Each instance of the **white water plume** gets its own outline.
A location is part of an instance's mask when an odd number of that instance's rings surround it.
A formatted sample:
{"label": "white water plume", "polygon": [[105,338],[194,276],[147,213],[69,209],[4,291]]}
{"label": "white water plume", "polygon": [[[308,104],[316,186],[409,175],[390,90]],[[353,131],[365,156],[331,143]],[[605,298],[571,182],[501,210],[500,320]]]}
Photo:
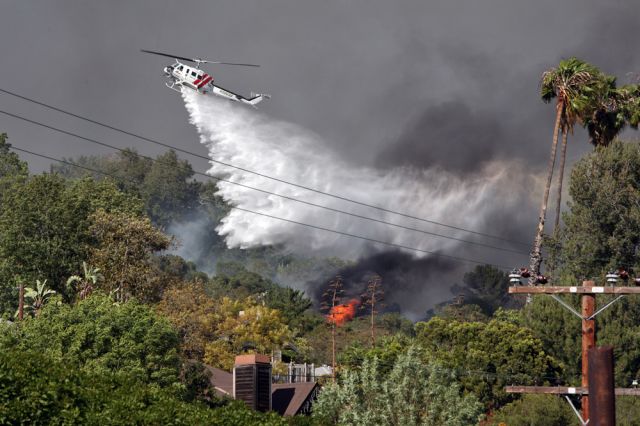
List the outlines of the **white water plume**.
{"label": "white water plume", "polygon": [[[496,163],[488,165],[482,172],[463,179],[440,169],[419,170],[404,168],[383,171],[373,168],[355,166],[346,162],[336,153],[328,149],[320,136],[297,125],[272,119],[260,112],[213,97],[185,91],[183,95],[191,123],[196,126],[202,143],[207,146],[212,159],[351,199],[431,220],[482,231],[487,226],[493,213],[505,209],[515,210],[522,201],[523,188],[528,177],[515,170],[514,166]],[[255,191],[225,182],[219,182],[219,195],[235,206],[269,215],[420,249],[458,255],[460,242],[426,235],[336,213]],[[216,232],[225,236],[228,246],[245,248],[259,245],[280,244],[298,252],[357,258],[376,249],[389,250],[385,246],[234,209],[222,222]],[[209,174],[272,192],[386,221],[466,239],[474,239],[473,235],[414,220],[336,199],[212,162]],[[499,241],[483,240],[495,245],[506,245]],[[501,230],[488,230],[493,235]]]}

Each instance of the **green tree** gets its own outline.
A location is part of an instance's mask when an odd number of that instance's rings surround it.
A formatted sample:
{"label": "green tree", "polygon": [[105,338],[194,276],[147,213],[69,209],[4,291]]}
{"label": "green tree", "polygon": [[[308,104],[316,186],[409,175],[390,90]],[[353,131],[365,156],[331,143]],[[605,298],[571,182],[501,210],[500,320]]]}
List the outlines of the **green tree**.
{"label": "green tree", "polygon": [[192,179],[194,172],[190,164],[185,160],[180,160],[175,151],[171,150],[156,158],[145,177],[141,191],[144,200],[147,213],[153,222],[161,226],[167,226],[173,221],[182,219],[195,212],[199,205],[199,195],[201,184]]}
{"label": "green tree", "polygon": [[0,424],[58,424],[111,425],[133,424],[140,425],[195,425],[238,426],[251,425],[284,426],[288,422],[274,413],[263,414],[249,409],[241,402],[231,402],[220,408],[212,409],[201,403],[189,403],[171,388],[149,384],[127,375],[117,375],[103,371],[87,371],[70,368],[67,363],[36,350],[22,350],[11,349],[0,351]]}
{"label": "green tree", "polygon": [[427,322],[416,323],[416,342],[426,350],[428,354],[445,367],[460,372],[460,381],[464,389],[474,393],[489,408],[496,408],[510,401],[513,397],[505,393],[504,387],[512,383],[527,384],[542,384],[552,381],[558,377],[557,362],[545,352],[542,341],[536,338],[531,330],[509,322],[494,320],[487,322],[469,322],[449,321],[436,317]]}
{"label": "green tree", "polygon": [[217,270],[217,274],[207,285],[207,290],[214,296],[228,296],[232,298],[241,299],[251,296],[264,303],[268,307],[279,310],[285,320],[292,328],[307,329],[310,322],[315,325],[315,320],[305,315],[310,309],[313,303],[301,291],[287,287],[282,287],[256,273],[249,271],[241,264],[237,262],[219,262]]}
{"label": "green tree", "polygon": [[640,202],[640,144],[615,142],[608,147],[598,148],[594,152],[574,165],[569,189],[571,200],[568,213],[564,217],[565,227],[554,243],[560,248],[554,261],[558,264],[559,274],[562,278],[580,280],[601,277],[610,269],[615,269],[622,266],[631,269],[639,267],[638,249],[640,242],[640,211],[637,207]]}
{"label": "green tree", "polygon": [[106,290],[115,294],[118,301],[123,302],[132,296],[144,301],[151,301],[156,300],[161,292],[159,276],[151,261],[152,254],[170,247],[171,239],[155,228],[147,218],[140,218],[134,215],[123,213],[108,213],[103,210],[98,210],[90,218],[92,224],[89,228],[97,242],[96,247],[92,248],[90,255],[90,261],[104,272],[104,285]]}
{"label": "green tree", "polygon": [[448,303],[435,310],[436,316],[437,316],[446,320],[454,320],[468,322],[483,322],[489,319],[480,306],[472,303]]}
{"label": "green tree", "polygon": [[7,141],[8,138],[6,133],[0,133],[0,205],[2,202],[2,195],[9,185],[15,180],[25,180],[28,176],[28,168],[27,163],[20,160],[19,156],[15,153],[10,151],[11,145]]}
{"label": "green tree", "polygon": [[465,294],[465,302],[479,305],[485,314],[492,315],[498,308],[509,304],[513,299],[509,297],[507,290],[509,283],[508,274],[493,266],[489,265],[478,265],[473,270],[466,273],[463,278],[463,282],[471,294]]}
{"label": "green tree", "polygon": [[[581,354],[580,350],[581,332],[581,320],[561,306],[554,300],[547,297],[535,297],[532,303],[526,306],[522,314],[523,320],[537,338],[541,339],[545,351],[559,361],[563,367],[562,376],[563,382],[569,385],[579,385],[581,374]],[[615,368],[615,380],[618,387],[629,387],[634,379],[640,376],[640,348],[637,343],[640,332],[640,301],[635,297],[628,297],[620,300],[597,316],[597,345],[610,345],[614,346]],[[578,296],[564,299],[579,311],[580,303]],[[598,304],[603,305],[611,300],[610,296],[598,296]]]}
{"label": "green tree", "polygon": [[22,351],[34,351],[46,354],[54,359],[62,360],[69,369],[81,369],[89,373],[108,372],[134,378],[143,382],[167,386],[179,383],[180,360],[178,355],[179,349],[179,337],[168,321],[160,317],[150,308],[133,301],[117,305],[107,296],[95,294],[75,305],[49,303],[45,306],[38,317],[23,322],[18,333],[0,337],[0,346],[3,350],[13,348]]}
{"label": "green tree", "polygon": [[[71,163],[78,165],[83,167],[78,167],[71,164],[55,164],[51,166],[51,171],[62,176],[67,179],[73,180],[91,177],[96,180],[111,180],[114,176],[119,189],[127,193],[133,194],[137,197],[141,196],[140,188],[142,187],[145,177],[151,167],[152,160],[141,156],[133,149],[127,149],[112,154],[104,155],[81,156],[74,158],[64,159]],[[98,172],[90,171],[94,170]]]}
{"label": "green tree", "polygon": [[[631,271],[639,271],[638,248],[640,241],[640,212],[637,207],[640,203],[640,144],[616,141],[605,147],[600,147],[577,163],[571,174],[569,211],[564,214],[565,226],[554,239],[549,241],[552,246],[559,281],[568,285],[576,285],[587,279],[594,279],[602,283],[607,271],[621,267]],[[564,381],[576,384],[581,371],[579,350],[580,332],[580,321],[550,298],[536,297],[533,304],[524,311],[525,322],[544,343],[545,350],[566,365]],[[637,347],[637,340],[640,324],[640,300],[636,297],[627,297],[620,300],[597,317],[597,337],[599,344],[610,344],[614,346],[616,359],[616,384],[627,387],[640,371],[640,353]],[[579,309],[579,298],[566,297],[566,301]],[[599,295],[597,304],[602,305],[612,298]]]}
{"label": "green tree", "polygon": [[576,426],[580,424],[576,416],[572,411],[568,403],[561,396],[549,395],[525,395],[520,399],[508,404],[495,412],[490,424],[493,426],[497,426],[502,423],[511,426]]}
{"label": "green tree", "polygon": [[211,319],[217,338],[206,345],[204,359],[207,364],[229,370],[233,367],[235,356],[242,353],[270,353],[274,350],[282,348],[286,343],[294,343],[293,334],[284,321],[279,311],[267,307],[257,303],[251,297],[241,301],[223,297],[216,306],[216,310]]}
{"label": "green tree", "polygon": [[[37,279],[47,279],[52,289],[65,297],[69,297],[65,282],[68,277],[77,273],[82,261],[87,259],[90,248],[95,244],[95,240],[89,229],[91,222],[90,215],[100,207],[112,212],[125,212],[136,215],[141,213],[141,204],[138,200],[120,192],[112,182],[108,181],[97,182],[91,179],[68,182],[56,175],[44,174],[32,177],[23,182],[14,182],[3,194],[3,199],[0,205],[0,284],[5,290],[16,286],[16,278],[20,277],[28,282],[33,282]],[[4,299],[0,301],[14,312],[17,301]]]}
{"label": "green tree", "polygon": [[473,395],[461,395],[459,387],[454,377],[434,363],[425,363],[417,348],[411,348],[406,353],[399,356],[392,370],[385,376],[381,375],[377,358],[365,360],[360,368],[347,370],[339,384],[326,385],[314,406],[313,418],[321,424],[378,425],[465,425],[477,423],[482,415],[483,407]]}
{"label": "green tree", "polygon": [[[540,266],[542,261],[541,250],[546,213],[557,149],[558,136],[561,131],[569,130],[580,116],[586,114],[586,111],[593,108],[593,94],[598,84],[598,80],[601,74],[599,70],[591,65],[576,58],[571,58],[560,62],[558,67],[542,73],[541,96],[546,103],[556,98],[556,113],[551,152],[547,168],[547,179],[541,204],[538,224],[531,256],[530,266],[533,280],[540,270]],[[567,153],[564,147],[562,153]],[[564,164],[564,157],[561,162]]]}
{"label": "green tree", "polygon": [[194,283],[183,283],[171,287],[165,290],[161,300],[157,306],[157,311],[167,318],[178,330],[182,339],[181,350],[186,358],[202,361],[204,357],[206,344],[217,338],[215,321],[217,308],[216,302],[206,294],[202,283],[196,282]]}
{"label": "green tree", "polygon": [[352,343],[340,352],[338,360],[341,366],[347,369],[357,368],[367,360],[371,361],[376,358],[378,365],[378,372],[384,376],[392,369],[400,355],[404,354],[407,350],[414,342],[410,337],[402,334],[397,334],[383,337],[376,342],[376,346],[372,348],[357,341]]}

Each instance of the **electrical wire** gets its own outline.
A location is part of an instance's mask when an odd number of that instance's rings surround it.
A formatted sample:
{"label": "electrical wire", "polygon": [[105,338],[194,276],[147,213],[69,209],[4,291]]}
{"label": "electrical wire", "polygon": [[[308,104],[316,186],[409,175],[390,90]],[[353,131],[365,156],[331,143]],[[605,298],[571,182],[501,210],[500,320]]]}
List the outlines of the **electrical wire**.
{"label": "electrical wire", "polygon": [[[275,219],[340,235],[363,240],[379,244],[432,255],[449,259],[456,261],[484,265],[490,265],[503,270],[511,270],[508,266],[493,264],[486,262],[455,256],[435,252],[375,239],[319,226],[290,220],[276,216],[258,212],[252,210],[231,206],[230,209],[238,210]],[[77,164],[70,161],[57,158],[16,147],[12,145],[10,149],[69,165],[114,178],[117,181],[127,180],[112,174],[88,167]],[[214,201],[205,198],[204,201]]]}
{"label": "electrical wire", "polygon": [[[248,185],[226,179],[213,176],[203,172],[194,171],[194,174],[219,181],[231,184],[266,194],[276,196],[288,200],[333,212],[390,226],[406,230],[417,232],[424,234],[488,248],[496,250],[524,255],[529,255],[525,252],[511,249],[459,238],[410,227],[395,223],[338,209],[289,196],[265,190]],[[127,152],[138,157],[147,159],[154,162],[172,167],[176,167],[175,165],[169,164],[139,153],[131,151],[68,131],[61,129],[15,114],[6,111],[0,110],[1,114],[17,119],[60,133],[70,136],[95,144],[122,152]]]}
{"label": "electrical wire", "polygon": [[299,184],[241,167],[205,156],[125,130],[65,110],[2,88],[0,88],[1,92],[61,113],[132,137],[168,148],[189,155],[252,174],[278,182],[354,204],[415,220],[465,232],[481,236],[524,246],[529,247],[529,243],[509,239],[495,235],[472,230],[427,219],[385,208],[346,197],[319,190],[311,187]]}

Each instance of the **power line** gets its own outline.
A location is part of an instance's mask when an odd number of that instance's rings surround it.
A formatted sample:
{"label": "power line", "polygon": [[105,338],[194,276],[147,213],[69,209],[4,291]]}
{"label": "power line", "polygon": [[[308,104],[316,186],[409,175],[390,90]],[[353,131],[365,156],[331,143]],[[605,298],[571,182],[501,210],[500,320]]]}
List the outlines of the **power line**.
{"label": "power line", "polygon": [[[506,266],[493,264],[472,259],[449,255],[389,242],[375,239],[319,226],[291,220],[272,215],[238,207],[230,206],[230,208],[283,221],[315,229],[333,233],[340,235],[363,240],[375,243],[422,253],[433,255],[439,257],[447,258],[455,261],[485,265],[484,264],[493,266],[499,269],[510,270],[511,268]],[[50,160],[58,162],[90,171],[114,178],[116,180],[123,180],[123,178],[110,173],[105,172],[92,168],[80,165],[67,160],[57,158],[16,147],[12,145],[11,149]],[[204,199],[208,201],[213,200]]]}
{"label": "power line", "polygon": [[[449,236],[420,229],[406,226],[391,222],[338,209],[265,190],[248,185],[226,179],[214,176],[198,171],[194,171],[195,174],[252,190],[314,207],[341,214],[378,223],[424,234],[461,242],[502,251],[524,255],[528,255],[528,253],[516,250]],[[126,151],[136,156],[161,164],[172,166],[166,163],[145,155],[123,149],[119,147],[58,128],[5,111],[0,110],[0,113],[35,125],[95,144],[122,152]]]}
{"label": "power line", "polygon": [[311,187],[299,184],[224,162],[205,156],[171,145],[131,132],[82,116],[22,95],[0,88],[1,92],[44,107],[91,123],[129,136],[162,146],[186,154],[232,168],[285,184],[354,204],[374,209],[412,219],[478,235],[502,241],[521,245],[529,247],[529,243],[513,240],[490,234],[472,230],[427,219],[381,207],[338,195],[319,190]]}

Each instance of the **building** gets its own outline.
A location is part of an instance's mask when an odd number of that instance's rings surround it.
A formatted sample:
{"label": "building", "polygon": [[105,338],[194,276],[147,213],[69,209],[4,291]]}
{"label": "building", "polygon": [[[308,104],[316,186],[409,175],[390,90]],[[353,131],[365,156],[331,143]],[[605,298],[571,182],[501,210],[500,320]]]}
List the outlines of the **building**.
{"label": "building", "polygon": [[316,398],[319,391],[319,385],[315,382],[307,382],[272,384],[270,360],[268,356],[260,355],[239,355],[236,359],[233,373],[209,366],[205,366],[211,375],[211,380],[218,396],[225,396],[243,400],[250,408],[262,411],[272,410],[284,416],[305,415],[310,413],[313,402]]}

